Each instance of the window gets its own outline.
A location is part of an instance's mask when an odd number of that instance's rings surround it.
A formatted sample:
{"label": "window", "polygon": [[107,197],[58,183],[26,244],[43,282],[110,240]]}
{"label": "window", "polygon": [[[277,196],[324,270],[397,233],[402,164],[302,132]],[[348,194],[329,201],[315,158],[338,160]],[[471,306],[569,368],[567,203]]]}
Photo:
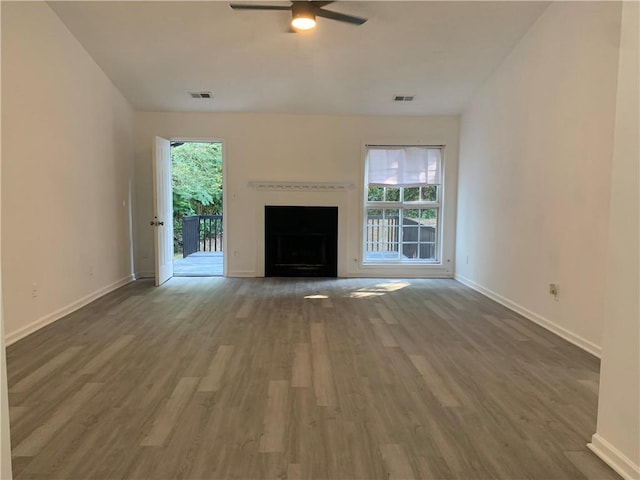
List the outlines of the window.
{"label": "window", "polygon": [[419,264],[438,263],[440,258],[440,239],[442,183],[442,147],[412,146],[368,146],[365,171],[365,188],[364,263],[415,263]]}

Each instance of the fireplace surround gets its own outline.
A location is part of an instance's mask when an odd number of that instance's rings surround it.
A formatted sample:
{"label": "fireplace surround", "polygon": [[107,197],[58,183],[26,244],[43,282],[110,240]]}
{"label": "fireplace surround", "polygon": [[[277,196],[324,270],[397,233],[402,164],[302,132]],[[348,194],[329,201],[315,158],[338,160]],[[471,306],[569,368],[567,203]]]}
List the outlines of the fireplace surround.
{"label": "fireplace surround", "polygon": [[312,206],[267,206],[265,208],[265,277],[337,277],[337,251],[338,207]]}

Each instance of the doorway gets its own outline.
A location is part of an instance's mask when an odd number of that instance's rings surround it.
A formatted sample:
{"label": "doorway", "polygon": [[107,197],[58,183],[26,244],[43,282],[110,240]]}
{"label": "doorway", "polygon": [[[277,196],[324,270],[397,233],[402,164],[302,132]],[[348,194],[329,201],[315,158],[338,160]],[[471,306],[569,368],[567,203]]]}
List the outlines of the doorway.
{"label": "doorway", "polygon": [[224,237],[223,146],[222,142],[206,141],[172,141],[170,150],[171,154],[173,220],[173,275],[185,277],[224,276],[224,256],[223,241]]}

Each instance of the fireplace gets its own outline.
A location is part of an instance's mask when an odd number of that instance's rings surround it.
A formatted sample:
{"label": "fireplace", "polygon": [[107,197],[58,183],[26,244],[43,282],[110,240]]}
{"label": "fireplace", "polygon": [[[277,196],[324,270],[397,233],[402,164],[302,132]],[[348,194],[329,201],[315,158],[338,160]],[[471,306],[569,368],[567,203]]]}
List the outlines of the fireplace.
{"label": "fireplace", "polygon": [[265,276],[296,277],[337,277],[337,233],[338,207],[276,206],[265,206]]}

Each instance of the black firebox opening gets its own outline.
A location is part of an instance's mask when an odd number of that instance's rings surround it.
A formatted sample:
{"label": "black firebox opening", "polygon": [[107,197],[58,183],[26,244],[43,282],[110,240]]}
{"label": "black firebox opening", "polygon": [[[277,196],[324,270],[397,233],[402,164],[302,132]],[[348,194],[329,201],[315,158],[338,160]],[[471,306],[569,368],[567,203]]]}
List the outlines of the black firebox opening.
{"label": "black firebox opening", "polygon": [[337,277],[337,249],[338,207],[278,206],[265,206],[265,276],[298,277]]}

